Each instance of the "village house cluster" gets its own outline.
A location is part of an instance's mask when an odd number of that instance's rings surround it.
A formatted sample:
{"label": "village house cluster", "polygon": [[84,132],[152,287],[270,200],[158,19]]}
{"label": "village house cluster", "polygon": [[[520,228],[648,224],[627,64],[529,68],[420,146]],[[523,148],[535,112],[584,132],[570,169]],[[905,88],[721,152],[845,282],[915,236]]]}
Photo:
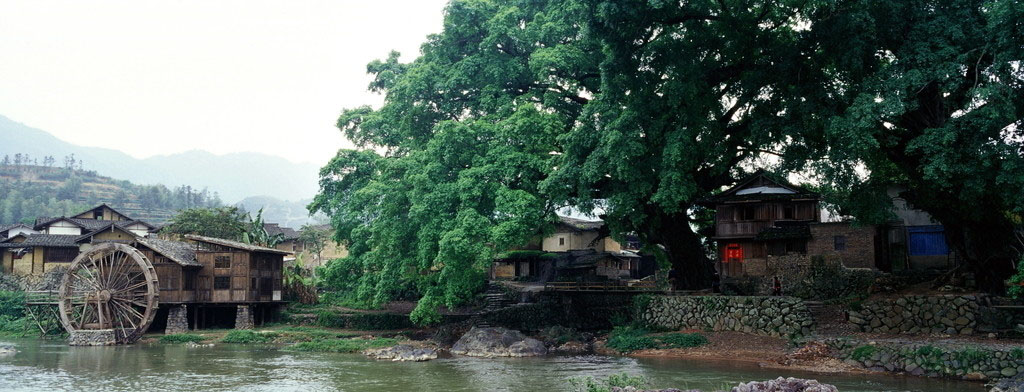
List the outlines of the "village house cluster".
{"label": "village house cluster", "polygon": [[[741,281],[759,278],[765,284],[745,294],[772,294],[775,279],[781,285],[788,285],[815,262],[838,264],[845,268],[883,271],[904,270],[944,270],[957,265],[956,255],[946,244],[942,226],[923,211],[913,209],[899,196],[900,190],[895,188],[888,191],[894,202],[894,219],[882,225],[864,225],[843,217],[830,216],[822,208],[821,195],[759,170],[722,193],[701,201],[700,205],[715,211],[713,240],[718,251],[714,266],[724,287],[735,286]],[[636,236],[628,236],[625,245],[611,238],[603,222],[562,217],[553,233],[535,240],[526,246],[502,254],[493,264],[490,273],[491,279],[500,281],[521,280],[546,283],[557,288],[559,282],[600,282],[615,283],[607,287],[645,286],[639,282],[652,279],[659,267],[653,256],[643,254]]]}
{"label": "village house cluster", "polygon": [[[282,276],[284,263],[303,251],[296,231],[270,224],[266,229],[288,233],[284,241],[272,248],[223,239],[192,235],[172,239],[159,235],[157,226],[136,220],[104,204],[70,217],[39,218],[33,226],[19,224],[0,227],[1,265],[4,273],[25,276],[40,276],[60,267],[68,268],[76,258],[104,244],[124,244],[140,252],[151,265],[157,277],[159,293],[159,308],[153,325],[165,325],[169,333],[211,326],[247,327],[271,319],[282,302]],[[345,251],[342,247],[332,249],[333,254]]]}

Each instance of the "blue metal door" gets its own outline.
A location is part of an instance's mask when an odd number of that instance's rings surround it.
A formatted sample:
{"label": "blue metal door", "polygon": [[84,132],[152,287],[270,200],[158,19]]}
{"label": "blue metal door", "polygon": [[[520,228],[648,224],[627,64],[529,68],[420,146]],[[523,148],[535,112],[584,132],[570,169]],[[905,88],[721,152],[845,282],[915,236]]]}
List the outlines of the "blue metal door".
{"label": "blue metal door", "polygon": [[943,226],[912,226],[907,228],[909,236],[908,245],[908,251],[911,256],[924,256],[945,255],[949,255],[949,249],[945,239]]}

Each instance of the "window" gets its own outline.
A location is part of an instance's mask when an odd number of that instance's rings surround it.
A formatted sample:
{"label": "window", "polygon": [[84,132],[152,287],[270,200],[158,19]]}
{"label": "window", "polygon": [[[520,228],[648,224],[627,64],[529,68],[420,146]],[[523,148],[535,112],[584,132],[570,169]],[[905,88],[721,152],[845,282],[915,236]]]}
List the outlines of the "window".
{"label": "window", "polygon": [[215,268],[230,268],[231,266],[231,260],[230,256],[216,256],[215,259]]}
{"label": "window", "polygon": [[187,270],[182,273],[184,274],[183,287],[184,290],[195,290],[195,283],[197,272]]}
{"label": "window", "polygon": [[795,206],[791,205],[787,205],[783,206],[783,219],[790,220],[796,219],[795,218]]}
{"label": "window", "polygon": [[846,236],[841,235],[837,235],[833,237],[834,243],[834,250],[839,251],[845,251],[846,249]]}
{"label": "window", "polygon": [[253,291],[257,290],[258,285],[257,284],[257,278],[251,278],[250,286],[250,290],[254,290]]}
{"label": "window", "polygon": [[78,248],[44,248],[44,262],[72,262],[77,257],[79,252]]}
{"label": "window", "polygon": [[98,220],[102,220],[103,216],[103,213],[101,209],[99,209],[94,212],[94,219]]}
{"label": "window", "polygon": [[738,220],[745,221],[751,221],[756,219],[756,207],[750,206],[741,207],[737,210],[739,215]]}
{"label": "window", "polygon": [[559,237],[559,246],[564,246],[565,244],[565,238],[563,237]]}
{"label": "window", "polygon": [[231,277],[214,277],[214,290],[226,290],[231,288]]}

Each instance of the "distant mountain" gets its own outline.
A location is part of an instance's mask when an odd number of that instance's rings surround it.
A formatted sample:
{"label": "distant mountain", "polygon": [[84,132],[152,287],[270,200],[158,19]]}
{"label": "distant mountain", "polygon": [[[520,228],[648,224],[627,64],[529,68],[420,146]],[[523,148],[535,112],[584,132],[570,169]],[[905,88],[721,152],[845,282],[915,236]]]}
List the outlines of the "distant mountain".
{"label": "distant mountain", "polygon": [[163,184],[169,187],[185,184],[200,188],[205,187],[217,192],[224,201],[233,203],[254,195],[267,195],[284,200],[298,200],[312,197],[318,190],[318,166],[313,164],[298,164],[279,157],[257,153],[238,153],[218,155],[203,151],[193,151],[144,159],[137,159],[117,150],[102,148],[80,146],[63,141],[44,131],[21,124],[0,115],[0,160],[3,155],[28,154],[41,162],[45,156],[53,156],[60,167],[64,157],[72,154],[84,163],[84,169],[98,172],[110,177],[128,180],[140,184]]}
{"label": "distant mountain", "polygon": [[235,205],[240,207],[255,216],[256,212],[262,208],[264,221],[270,223],[277,223],[284,227],[289,227],[297,230],[306,224],[310,224],[325,223],[327,220],[323,216],[310,217],[306,207],[311,201],[311,199],[301,200],[296,202],[279,200],[275,198],[266,196],[248,197]]}

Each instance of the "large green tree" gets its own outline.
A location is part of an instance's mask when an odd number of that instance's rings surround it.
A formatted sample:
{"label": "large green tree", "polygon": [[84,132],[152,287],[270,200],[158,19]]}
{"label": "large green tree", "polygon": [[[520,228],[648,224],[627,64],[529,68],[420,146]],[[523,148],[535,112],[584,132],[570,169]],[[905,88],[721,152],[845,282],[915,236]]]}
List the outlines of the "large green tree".
{"label": "large green tree", "polygon": [[800,83],[815,83],[815,73],[805,69],[806,52],[801,39],[800,16],[814,10],[815,1],[687,1],[683,2],[590,0],[584,13],[590,37],[601,45],[601,84],[593,101],[588,104],[574,129],[559,139],[565,151],[545,188],[553,196],[584,208],[603,207],[614,233],[635,232],[654,249],[663,249],[677,275],[677,285],[686,289],[706,288],[712,281],[713,269],[701,236],[693,230],[701,213],[695,202],[729,185],[745,174],[742,165],[766,154],[782,155],[790,134],[798,128],[797,111],[787,109],[799,106],[799,97],[791,93]]}
{"label": "large green tree", "polygon": [[[336,230],[336,239],[346,242],[350,252],[349,260],[338,262],[361,267],[357,298],[374,306],[407,294],[420,300],[412,316],[418,322],[435,321],[438,307],[463,304],[481,289],[495,252],[525,243],[553,220],[555,206],[537,189],[555,164],[556,136],[570,129],[599,82],[596,53],[601,49],[586,42],[580,33],[582,9],[575,2],[509,1],[453,1],[446,9],[443,33],[430,36],[419,58],[408,64],[399,63],[397,53],[367,66],[374,79],[369,88],[386,96],[380,109],[360,108],[344,111],[337,124],[348,138],[369,151],[342,151],[321,171],[321,191],[309,209],[328,213]],[[327,275],[325,281],[341,280]]]}
{"label": "large green tree", "polygon": [[246,231],[247,216],[236,207],[217,207],[215,208],[192,208],[180,211],[173,217],[168,225],[163,230],[168,233],[177,234],[193,234],[232,240],[241,240],[243,235]]}
{"label": "large green tree", "polygon": [[834,1],[810,14],[811,32],[807,39],[813,45],[815,65],[828,73],[832,82],[805,89],[803,95],[823,124],[805,131],[801,143],[808,148],[810,167],[850,213],[872,223],[886,220],[890,198],[885,195],[886,189],[898,189],[911,206],[926,211],[945,226],[948,242],[985,287],[1000,291],[1018,256],[1012,248],[1014,227],[1020,227],[1024,203],[1024,45],[1024,5],[1014,0],[918,0],[910,1]]}

